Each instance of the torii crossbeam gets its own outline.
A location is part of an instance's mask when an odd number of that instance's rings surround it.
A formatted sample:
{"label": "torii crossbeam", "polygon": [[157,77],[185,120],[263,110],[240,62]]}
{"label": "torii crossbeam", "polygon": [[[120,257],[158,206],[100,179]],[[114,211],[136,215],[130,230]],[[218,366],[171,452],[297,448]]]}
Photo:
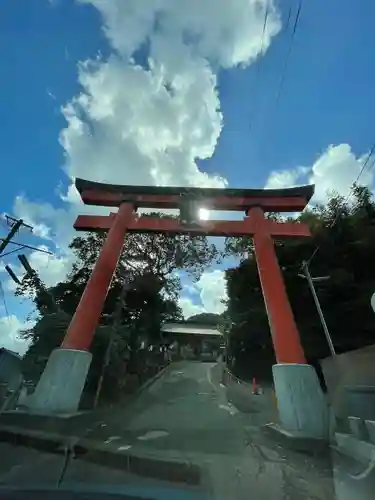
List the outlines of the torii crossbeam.
{"label": "torii crossbeam", "polygon": [[[297,437],[304,436],[318,438],[326,437],[328,426],[328,411],[315,371],[306,361],[274,249],[273,237],[307,237],[311,234],[304,224],[288,222],[279,223],[265,218],[265,212],[294,212],[303,210],[313,194],[314,186],[277,190],[209,189],[169,187],[117,186],[76,179],[76,186],[85,204],[118,207],[118,211],[107,216],[78,216],[74,227],[81,231],[108,231],[107,237],[64,339],[61,348],[53,351],[32,397],[32,409],[44,412],[73,412],[77,410],[91,361],[90,348],[111,281],[121,254],[127,232],[163,232],[173,234],[202,234],[214,236],[247,236],[253,239],[258,269],[277,361],[273,368],[274,381],[278,405],[280,424],[289,434],[295,432]],[[196,221],[191,225],[191,208],[200,206],[208,209],[242,211],[246,214],[243,220],[229,221]],[[138,216],[137,208],[180,208],[180,219],[156,218],[149,215]]]}

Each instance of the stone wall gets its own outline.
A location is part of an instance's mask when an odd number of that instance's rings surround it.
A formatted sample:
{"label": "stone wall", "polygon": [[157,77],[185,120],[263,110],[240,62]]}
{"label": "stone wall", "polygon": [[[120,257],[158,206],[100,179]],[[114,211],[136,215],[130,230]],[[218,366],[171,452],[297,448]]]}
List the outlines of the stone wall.
{"label": "stone wall", "polygon": [[[375,345],[371,345],[360,349],[351,351],[321,360],[321,364],[328,391],[328,397],[335,414],[339,417],[346,417],[360,410],[357,408],[352,408],[349,399],[359,401],[358,397],[354,398],[348,389],[354,387],[366,389],[367,393],[364,397],[367,405],[369,404],[369,398],[373,399],[371,392],[375,395]],[[375,401],[374,403],[374,413],[375,411]]]}

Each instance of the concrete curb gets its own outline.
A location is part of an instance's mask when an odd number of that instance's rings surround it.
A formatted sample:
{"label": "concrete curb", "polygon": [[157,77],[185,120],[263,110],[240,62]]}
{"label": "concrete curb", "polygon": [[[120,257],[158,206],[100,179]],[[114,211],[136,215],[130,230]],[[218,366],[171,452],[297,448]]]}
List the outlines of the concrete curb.
{"label": "concrete curb", "polygon": [[262,431],[280,444],[292,450],[314,454],[326,453],[330,448],[329,440],[313,438],[284,430],[278,424],[270,423],[262,426]]}
{"label": "concrete curb", "polygon": [[[182,460],[164,460],[151,456],[139,455],[135,452],[120,451],[109,444],[98,442],[82,437],[53,432],[48,432],[38,429],[30,429],[9,425],[0,425],[0,441],[13,445],[30,447],[42,451],[65,456],[69,449],[75,457],[95,464],[107,466],[141,476],[178,483],[182,483],[194,486],[201,485],[201,472],[200,467]],[[144,391],[159,379],[173,363],[163,368],[155,375],[143,384],[134,395],[134,401]]]}
{"label": "concrete curb", "polygon": [[168,364],[164,367],[156,374],[145,382],[145,383],[140,386],[134,395],[135,397],[145,390],[154,383],[172,366],[173,362]]}
{"label": "concrete curb", "polygon": [[62,459],[69,450],[74,457],[94,464],[106,466],[141,476],[178,483],[182,483],[194,486],[201,485],[201,471],[199,466],[184,461],[172,460],[163,460],[150,456],[142,456],[113,448],[108,444],[93,441],[75,436],[62,436],[58,434],[30,430],[9,426],[0,426],[0,441],[17,446],[27,446],[45,452],[62,455]]}
{"label": "concrete curb", "polygon": [[[129,395],[128,399],[125,401],[126,407],[124,410],[125,414],[129,405],[135,403],[140,396],[146,390],[158,380],[168,369],[172,366],[173,362],[164,367],[156,374],[141,385],[134,393]],[[105,412],[112,411],[107,409],[106,409]],[[121,402],[118,404],[121,405]]]}

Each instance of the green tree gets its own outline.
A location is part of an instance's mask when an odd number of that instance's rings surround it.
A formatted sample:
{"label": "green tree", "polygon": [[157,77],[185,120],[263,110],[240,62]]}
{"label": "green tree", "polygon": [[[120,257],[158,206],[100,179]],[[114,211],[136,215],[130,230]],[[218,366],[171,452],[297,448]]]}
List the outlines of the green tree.
{"label": "green tree", "polygon": [[208,325],[217,326],[222,320],[222,319],[221,315],[213,313],[201,313],[192,316],[187,319],[187,323],[192,323],[204,325]]}

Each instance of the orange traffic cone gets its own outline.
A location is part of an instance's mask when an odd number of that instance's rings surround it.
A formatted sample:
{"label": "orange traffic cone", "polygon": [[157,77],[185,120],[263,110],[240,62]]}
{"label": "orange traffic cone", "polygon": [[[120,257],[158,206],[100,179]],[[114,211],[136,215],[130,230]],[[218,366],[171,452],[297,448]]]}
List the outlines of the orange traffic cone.
{"label": "orange traffic cone", "polygon": [[257,396],[258,392],[258,391],[256,379],[257,378],[253,377],[253,394],[256,394]]}

